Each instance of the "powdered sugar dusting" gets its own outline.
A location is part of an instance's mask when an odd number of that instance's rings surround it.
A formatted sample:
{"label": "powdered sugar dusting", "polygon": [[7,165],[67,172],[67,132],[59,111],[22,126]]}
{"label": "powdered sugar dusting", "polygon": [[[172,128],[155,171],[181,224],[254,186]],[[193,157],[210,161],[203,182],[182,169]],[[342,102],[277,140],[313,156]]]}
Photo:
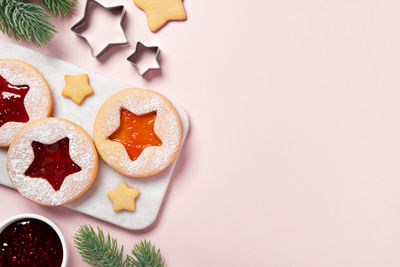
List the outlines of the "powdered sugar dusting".
{"label": "powdered sugar dusting", "polygon": [[[15,60],[0,60],[0,75],[10,83],[16,85],[28,85],[30,88],[24,100],[25,108],[29,117],[29,121],[31,121],[48,116],[51,105],[51,97],[50,90],[46,82],[39,72],[22,62]],[[12,139],[15,135],[26,123],[16,122],[6,122],[0,129],[0,146],[7,146],[11,143]],[[13,97],[9,95],[8,97]]]}
{"label": "powdered sugar dusting", "polygon": [[2,92],[2,96],[4,99],[17,98],[21,98],[21,96],[13,93],[7,92]]}
{"label": "powdered sugar dusting", "polygon": [[[41,119],[24,128],[18,135],[15,142],[10,147],[7,162],[7,166],[10,177],[14,185],[22,195],[34,201],[47,205],[61,205],[74,199],[90,186],[94,176],[97,172],[97,155],[94,147],[89,137],[82,133],[82,130],[67,121],[55,118]],[[33,161],[34,157],[33,151],[31,145],[32,141],[37,141],[46,144],[51,144],[65,137],[69,137],[69,150],[71,159],[83,169],[66,177],[60,189],[55,191],[48,181],[44,179],[25,176],[24,173]]]}
{"label": "powdered sugar dusting", "polygon": [[[166,98],[159,94],[149,90],[137,89],[127,89],[118,93],[111,97],[105,102],[100,110],[95,123],[94,134],[96,145],[104,160],[111,166],[131,176],[148,176],[159,172],[165,169],[173,160],[180,147],[182,132],[180,119],[171,103]],[[138,115],[156,111],[157,115],[154,125],[154,131],[163,144],[160,146],[152,146],[144,149],[136,161],[131,161],[124,146],[117,142],[107,139],[120,126],[120,111],[122,107]]]}

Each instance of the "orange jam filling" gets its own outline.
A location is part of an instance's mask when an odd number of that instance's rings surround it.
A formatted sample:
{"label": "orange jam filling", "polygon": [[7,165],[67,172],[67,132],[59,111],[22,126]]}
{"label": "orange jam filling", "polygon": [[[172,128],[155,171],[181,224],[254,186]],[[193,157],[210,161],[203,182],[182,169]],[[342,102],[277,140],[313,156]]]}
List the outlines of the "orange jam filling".
{"label": "orange jam filling", "polygon": [[131,160],[134,161],[138,158],[144,149],[151,146],[161,146],[162,142],[156,135],[154,131],[154,123],[157,115],[155,111],[141,115],[137,115],[125,109],[121,109],[120,116],[120,126],[109,138],[110,140],[119,142],[123,144]]}

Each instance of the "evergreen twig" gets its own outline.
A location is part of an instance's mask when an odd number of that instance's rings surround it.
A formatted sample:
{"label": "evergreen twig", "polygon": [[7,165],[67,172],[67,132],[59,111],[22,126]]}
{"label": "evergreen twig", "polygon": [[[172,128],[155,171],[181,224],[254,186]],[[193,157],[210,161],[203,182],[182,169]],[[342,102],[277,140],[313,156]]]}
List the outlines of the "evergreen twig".
{"label": "evergreen twig", "polygon": [[133,247],[132,253],[134,257],[132,257],[128,255],[126,261],[130,263],[132,265],[130,266],[141,267],[164,267],[165,265],[165,260],[163,260],[159,249],[156,250],[155,246],[152,246],[151,242],[149,241],[144,240],[139,243],[135,244],[134,249]]}
{"label": "evergreen twig", "polygon": [[56,16],[60,17],[68,15],[70,10],[74,8],[76,6],[77,0],[41,0],[44,2],[43,3],[50,12]]}
{"label": "evergreen twig", "polygon": [[80,227],[78,231],[74,236],[75,245],[82,257],[83,261],[93,266],[116,267],[123,266],[123,246],[119,252],[117,241],[116,239],[111,238],[109,234],[107,234],[107,238],[106,240],[102,230],[98,226],[98,233],[96,234],[95,230],[90,226],[85,225]]}
{"label": "evergreen twig", "polygon": [[75,247],[77,248],[82,257],[83,261],[93,266],[118,267],[165,267],[165,261],[162,257],[159,249],[156,250],[155,246],[149,241],[144,240],[139,243],[135,244],[132,251],[132,255],[127,255],[125,261],[123,261],[123,245],[120,252],[118,248],[117,240],[112,238],[107,233],[107,240],[105,239],[103,231],[97,226],[98,233],[96,233],[92,226],[84,225],[83,224],[74,236]]}
{"label": "evergreen twig", "polygon": [[[39,46],[46,44],[49,40],[53,38],[56,31],[56,27],[48,21],[51,17],[40,4],[23,0],[0,0],[0,30],[11,38],[13,38],[17,40],[24,39],[33,44]],[[67,15],[72,8],[75,7],[77,0],[42,0],[43,4],[47,7],[50,12],[57,16]]]}

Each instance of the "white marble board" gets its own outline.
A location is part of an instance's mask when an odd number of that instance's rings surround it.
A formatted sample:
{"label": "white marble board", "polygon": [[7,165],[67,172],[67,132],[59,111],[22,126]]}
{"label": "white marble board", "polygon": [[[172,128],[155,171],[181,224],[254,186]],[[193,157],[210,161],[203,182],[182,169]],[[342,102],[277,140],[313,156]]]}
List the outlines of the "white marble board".
{"label": "white marble board", "polygon": [[[130,178],[118,173],[110,167],[99,157],[99,170],[96,180],[88,191],[77,200],[65,206],[69,208],[111,223],[130,230],[140,230],[149,226],[155,221],[174,170],[177,159],[168,169],[157,175],[146,178]],[[122,89],[134,87],[91,71],[86,70],[64,61],[15,44],[0,44],[0,59],[12,58],[24,61],[32,65],[41,72],[49,84],[52,91],[53,103],[53,109],[52,116],[68,119],[78,124],[92,136],[94,120],[98,110],[107,98]],[[95,93],[87,98],[81,106],[76,105],[72,100],[62,97],[61,92],[65,86],[64,75],[69,74],[73,75],[87,73],[89,76],[91,85],[94,89]],[[112,203],[107,196],[107,192],[118,186],[121,181],[125,181],[129,186],[140,190],[140,196],[136,199],[136,212],[121,211],[117,213],[113,211]],[[13,187],[6,171],[6,163],[7,149],[0,149],[0,184],[10,187]],[[183,128],[183,142],[189,128],[189,121],[186,111],[178,104],[174,103],[182,122]]]}

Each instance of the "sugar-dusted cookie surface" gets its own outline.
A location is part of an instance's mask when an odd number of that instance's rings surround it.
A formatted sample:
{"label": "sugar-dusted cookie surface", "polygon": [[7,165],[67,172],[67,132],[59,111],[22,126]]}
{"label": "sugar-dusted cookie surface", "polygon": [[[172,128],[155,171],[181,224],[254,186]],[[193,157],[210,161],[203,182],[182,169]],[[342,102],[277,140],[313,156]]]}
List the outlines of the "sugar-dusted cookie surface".
{"label": "sugar-dusted cookie surface", "polygon": [[86,97],[94,93],[94,89],[90,86],[89,82],[89,78],[87,74],[82,74],[80,75],[65,75],[65,86],[62,92],[62,96],[71,98],[77,105],[80,105]]}
{"label": "sugar-dusted cookie surface", "polygon": [[47,118],[34,121],[26,125],[15,137],[10,146],[7,157],[7,168],[10,179],[17,190],[25,197],[41,205],[53,206],[65,204],[78,198],[91,186],[97,174],[98,166],[98,158],[96,150],[90,136],[78,125],[68,120],[56,118]]}
{"label": "sugar-dusted cookie surface", "polygon": [[13,59],[0,59],[0,147],[5,147],[9,146],[13,138],[24,125],[34,120],[50,116],[52,108],[52,99],[50,89],[42,74],[32,66],[22,61]]}
{"label": "sugar-dusted cookie surface", "polygon": [[150,30],[154,32],[161,28],[163,26],[169,21],[174,20],[186,20],[187,16],[186,17],[186,12],[184,8],[182,0],[134,0],[135,5],[144,11],[146,14]]}
{"label": "sugar-dusted cookie surface", "polygon": [[107,99],[100,109],[96,117],[93,134],[96,147],[100,155],[106,163],[119,172],[127,176],[134,177],[147,177],[161,172],[167,168],[175,159],[180,149],[182,137],[182,127],[180,119],[172,103],[164,96],[154,91],[142,89],[130,88],[119,92]]}

